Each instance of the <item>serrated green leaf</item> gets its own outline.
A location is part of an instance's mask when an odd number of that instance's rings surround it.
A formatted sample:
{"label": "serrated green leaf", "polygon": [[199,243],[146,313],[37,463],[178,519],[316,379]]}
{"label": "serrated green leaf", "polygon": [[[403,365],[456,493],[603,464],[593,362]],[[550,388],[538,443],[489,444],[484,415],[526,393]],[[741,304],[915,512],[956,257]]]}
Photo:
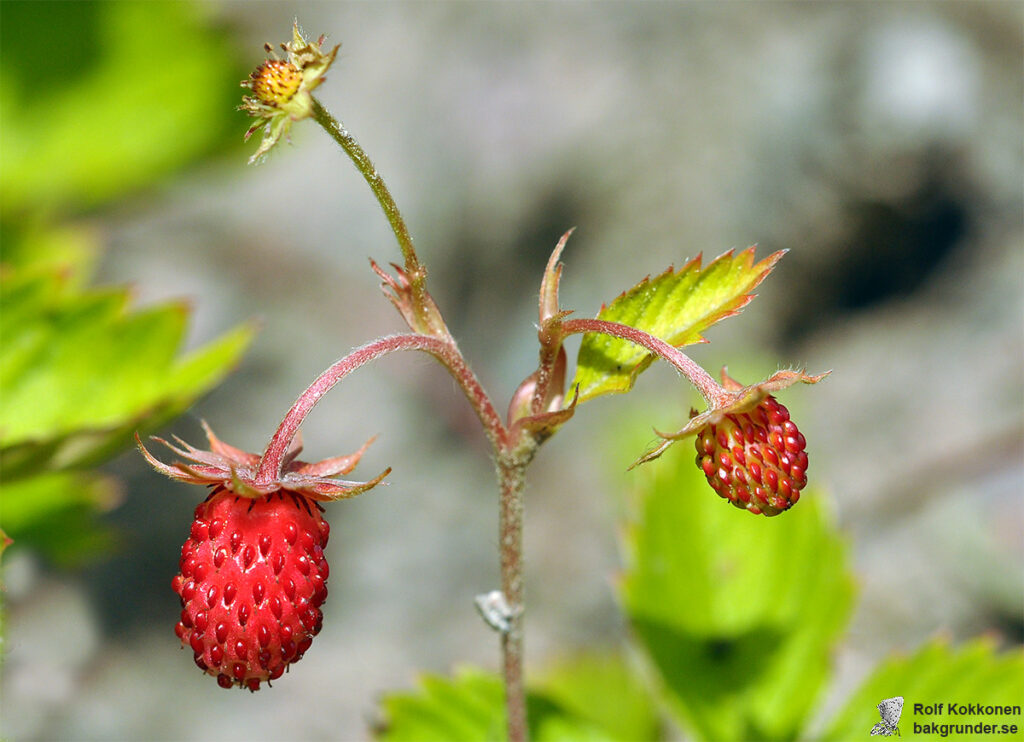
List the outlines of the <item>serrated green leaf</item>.
{"label": "serrated green leaf", "polygon": [[129,310],[129,292],[123,288],[69,292],[58,267],[48,273],[24,275],[7,269],[0,284],[4,306],[0,326],[4,342],[0,348],[0,393],[5,401],[0,410],[0,456],[7,479],[43,469],[90,465],[129,444],[133,429],[151,429],[184,410],[201,394],[213,386],[233,367],[251,338],[252,327],[241,327],[181,358],[174,357],[184,335],[188,312],[182,304],[167,304],[138,311]]}
{"label": "serrated green leaf", "polygon": [[[678,271],[671,269],[652,279],[646,278],[599,311],[598,318],[635,327],[678,347],[702,341],[701,334],[717,321],[736,314],[753,298],[751,292],[768,274],[784,253],[777,252],[754,264],[754,247],[738,253],[727,252],[702,269],[700,255]],[[627,341],[596,333],[587,333],[583,338],[578,356],[576,373],[572,387],[579,385],[579,401],[583,402],[601,395],[630,391],[638,375],[650,365],[655,357],[644,349]]]}
{"label": "serrated green leaf", "polygon": [[639,739],[648,742],[650,738],[634,737],[618,737],[611,735],[607,729],[599,725],[583,720],[554,715],[543,716],[536,725],[531,723],[531,739],[535,739],[539,742],[634,742]]}
{"label": "serrated green leaf", "polygon": [[627,566],[621,585],[622,601],[636,634],[659,673],[669,706],[691,733],[704,740],[794,739],[804,726],[827,676],[831,646],[849,619],[853,595],[852,582],[845,565],[845,549],[826,519],[819,492],[807,491],[797,507],[775,519],[758,518],[735,508],[711,491],[688,451],[671,451],[656,465],[634,473],[642,480],[633,499],[635,513],[625,539]]}
{"label": "serrated green leaf", "polygon": [[424,676],[421,680],[419,692],[389,694],[381,700],[385,718],[381,728],[377,730],[378,738],[390,742],[433,742],[502,740],[506,738],[505,725],[504,692],[501,681],[497,676],[472,669],[461,669],[453,679],[437,676]]}
{"label": "serrated green leaf", "polygon": [[[872,727],[881,720],[877,706],[882,700],[898,696],[904,696],[904,704],[899,726],[903,737],[926,733],[930,737],[952,739],[1019,739],[1024,737],[1024,719],[1019,711],[1024,702],[1024,652],[1019,648],[1002,653],[996,653],[993,641],[978,639],[959,647],[950,647],[947,642],[936,640],[927,643],[911,656],[892,659],[881,664],[852,696],[830,724],[821,740],[842,740],[866,738]],[[980,724],[1017,725],[1017,733],[977,733],[975,729],[959,732],[948,726],[944,733],[919,731],[925,725],[973,725]],[[1017,712],[1007,715],[967,714],[949,715],[949,704],[964,705],[1017,706]],[[940,713],[936,704],[943,704]]]}

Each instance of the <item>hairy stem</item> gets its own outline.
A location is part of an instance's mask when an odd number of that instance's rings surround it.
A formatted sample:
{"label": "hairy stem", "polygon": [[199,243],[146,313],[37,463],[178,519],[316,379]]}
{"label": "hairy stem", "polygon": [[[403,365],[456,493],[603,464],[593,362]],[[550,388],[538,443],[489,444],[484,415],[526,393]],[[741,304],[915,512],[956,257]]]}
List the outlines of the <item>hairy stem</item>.
{"label": "hairy stem", "polygon": [[389,222],[395,235],[404,258],[407,270],[413,272],[419,268],[419,261],[414,249],[411,237],[398,208],[385,183],[368,156],[356,140],[341,123],[337,121],[314,97],[313,102],[313,117],[341,147],[350,158],[367,182],[377,199]]}
{"label": "hairy stem", "polygon": [[562,322],[561,327],[564,335],[593,332],[600,333],[627,340],[643,347],[672,364],[697,388],[709,405],[720,406],[729,400],[728,392],[719,384],[700,366],[682,352],[657,337],[631,326],[597,319],[574,319]]}
{"label": "hairy stem", "polygon": [[418,350],[431,354],[444,365],[459,384],[479,418],[495,450],[499,450],[506,442],[507,432],[491,401],[453,342],[421,334],[407,334],[384,337],[354,350],[322,373],[297,399],[279,426],[262,457],[256,477],[257,482],[266,483],[278,478],[289,446],[305,418],[325,394],[345,376],[369,362],[392,352],[408,350]]}
{"label": "hairy stem", "polygon": [[523,671],[523,641],[522,620],[524,608],[524,595],[522,567],[523,499],[525,472],[535,447],[530,447],[499,457],[497,468],[500,482],[499,536],[500,540],[500,569],[502,589],[510,612],[508,630],[502,633],[502,657],[506,699],[508,742],[525,742],[528,736]]}
{"label": "hairy stem", "polygon": [[432,306],[425,289],[426,269],[420,262],[414,248],[411,236],[398,207],[380,174],[353,135],[314,98],[313,103],[313,118],[330,135],[349,157],[369,185],[384,213],[394,233],[405,262],[405,270],[409,276],[414,308],[420,329],[429,328],[433,334],[443,337],[449,334]]}
{"label": "hairy stem", "polygon": [[399,350],[420,350],[434,355],[449,371],[459,384],[481,421],[497,458],[500,489],[499,526],[502,591],[511,610],[509,631],[502,633],[502,654],[506,688],[509,742],[525,742],[527,735],[521,620],[523,605],[522,557],[523,491],[526,469],[538,443],[527,435],[518,441],[511,441],[509,432],[451,337],[425,287],[426,270],[417,257],[407,228],[399,210],[379,173],[353,136],[314,98],[313,117],[342,148],[365,178],[389,221],[404,258],[415,319],[414,329],[431,333],[394,336],[376,341],[354,351],[327,370],[299,397],[277,430],[261,460],[256,481],[265,481],[279,475],[288,447],[306,416],[322,396],[351,371],[385,354]]}

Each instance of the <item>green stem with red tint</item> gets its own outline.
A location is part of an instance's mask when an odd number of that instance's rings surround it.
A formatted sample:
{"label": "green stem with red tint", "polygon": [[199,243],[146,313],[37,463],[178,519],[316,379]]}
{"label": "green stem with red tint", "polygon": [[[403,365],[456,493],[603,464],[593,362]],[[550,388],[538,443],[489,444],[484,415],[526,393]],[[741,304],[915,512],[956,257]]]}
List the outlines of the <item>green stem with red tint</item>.
{"label": "green stem with red tint", "polygon": [[560,321],[560,327],[563,336],[582,333],[599,333],[626,340],[641,346],[667,361],[680,371],[697,389],[709,404],[716,407],[723,406],[730,398],[729,393],[706,371],[678,349],[653,335],[628,325],[597,319],[575,319]]}
{"label": "green stem with red tint", "polygon": [[256,476],[257,483],[270,482],[280,477],[288,448],[305,418],[325,394],[348,374],[373,360],[396,351],[416,350],[428,353],[440,361],[457,381],[476,412],[492,445],[497,451],[506,444],[508,433],[491,401],[454,343],[428,335],[414,333],[384,337],[360,347],[336,362],[319,376],[299,397],[285,416],[263,454]]}
{"label": "green stem with red tint", "polygon": [[313,97],[313,118],[335,141],[349,157],[369,185],[391,227],[403,256],[406,271],[409,277],[419,328],[439,337],[449,336],[447,329],[428,299],[425,286],[427,272],[416,254],[411,236],[400,211],[382,177],[358,142],[339,121],[335,118]]}

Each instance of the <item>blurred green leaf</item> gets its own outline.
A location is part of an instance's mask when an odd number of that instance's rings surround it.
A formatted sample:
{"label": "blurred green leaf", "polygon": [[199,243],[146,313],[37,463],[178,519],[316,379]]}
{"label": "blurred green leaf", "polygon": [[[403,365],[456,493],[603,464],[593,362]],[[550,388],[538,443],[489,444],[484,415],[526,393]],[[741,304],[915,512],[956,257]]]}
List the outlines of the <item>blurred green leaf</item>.
{"label": "blurred green leaf", "polygon": [[622,600],[636,634],[660,673],[670,708],[698,738],[714,740],[794,739],[802,728],[822,690],[829,666],[830,650],[849,618],[853,594],[843,546],[826,518],[820,494],[809,490],[794,509],[772,520],[741,512],[716,496],[708,486],[689,451],[672,451],[657,463],[636,472],[643,480],[631,501],[634,512],[625,540],[627,566],[621,586]]}
{"label": "blurred green leaf", "polygon": [[[624,680],[625,668],[606,658],[557,668],[540,688],[529,690],[527,701],[531,738],[540,742],[606,742],[647,739],[647,713],[637,713],[642,701],[636,697],[618,698],[615,691],[626,689],[631,694],[639,692],[632,682]],[[433,675],[423,675],[415,692],[387,694],[382,700],[383,719],[375,730],[376,737],[387,742],[487,742],[507,740],[504,687],[498,675],[463,667],[452,678]],[[600,669],[601,678],[585,678],[587,666]],[[592,689],[598,694],[589,704],[581,695]],[[626,718],[614,718],[619,707],[627,713]],[[607,708],[596,708],[603,703],[611,703]],[[602,680],[613,681],[606,686]]]}
{"label": "blurred green leaf", "polygon": [[[541,678],[531,685],[531,690],[544,696],[572,719],[553,715],[541,729],[551,740],[568,738],[567,726],[591,735],[601,734],[603,738],[618,740],[653,740],[659,738],[659,719],[651,694],[620,653],[606,652],[602,653],[592,652],[557,663],[545,669]],[[591,725],[584,729],[580,722]]]}
{"label": "blurred green leaf", "polygon": [[2,215],[94,205],[150,183],[208,150],[227,135],[237,100],[238,66],[224,35],[213,31],[202,17],[208,8],[185,2],[84,2],[46,3],[5,0],[0,6],[3,42],[0,46],[0,125],[0,158],[4,162],[0,191]]}
{"label": "blurred green leaf", "polygon": [[[914,724],[945,724],[1010,723],[1018,726],[1017,740],[1024,735],[1024,727],[1020,714],[1009,717],[969,715],[949,716],[948,704],[1024,705],[1024,653],[1019,648],[999,655],[990,640],[978,639],[956,648],[938,640],[927,643],[910,657],[897,658],[881,663],[835,717],[821,739],[826,740],[843,740],[865,738],[880,718],[877,706],[882,700],[896,696],[904,696],[904,706],[900,724],[902,736],[914,735]],[[915,704],[931,705],[943,703],[943,714],[926,714],[915,711]],[[953,734],[940,736],[950,739],[987,739],[1006,735]]]}
{"label": "blurred green leaf", "polygon": [[152,430],[187,409],[199,396],[213,387],[235,366],[250,341],[254,329],[244,325],[187,354],[178,355],[187,324],[188,308],[178,302],[133,311],[127,287],[82,290],[83,274],[91,266],[86,241],[69,229],[56,233],[74,237],[63,250],[56,235],[51,237],[52,253],[5,249],[0,271],[0,397],[0,458],[4,529],[18,542],[42,547],[58,561],[68,562],[75,551],[93,551],[110,545],[110,535],[95,528],[91,514],[109,500],[109,484],[97,477],[69,470],[95,465],[129,446],[134,430]]}
{"label": "blurred green leaf", "polygon": [[48,473],[13,481],[4,481],[1,489],[3,497],[2,519],[4,528],[16,535],[17,546],[30,544],[41,551],[54,562],[63,566],[72,566],[84,556],[95,558],[107,553],[117,542],[114,530],[97,524],[96,513],[113,507],[121,497],[114,479],[87,472],[67,471]]}
{"label": "blurred green leaf", "polygon": [[386,718],[378,732],[378,738],[390,742],[431,742],[502,740],[506,739],[505,726],[504,693],[502,682],[497,676],[474,669],[462,669],[451,679],[440,676],[426,675],[421,678],[418,692],[389,694],[384,697],[381,704]]}
{"label": "blurred green leaf", "polygon": [[186,409],[199,394],[215,385],[235,364],[251,338],[252,329],[244,326],[181,358],[174,357],[184,337],[188,313],[186,305],[173,303],[131,312],[126,288],[94,290],[71,294],[62,290],[60,274],[23,277],[9,273],[0,284],[5,309],[0,325],[4,343],[0,353],[0,386],[5,400],[0,412],[0,450],[7,478],[20,475],[28,466],[39,467],[39,452],[55,467],[90,464],[124,444],[135,427],[152,428]]}
{"label": "blurred green leaf", "polygon": [[[738,313],[754,297],[750,293],[770,272],[784,253],[777,252],[754,264],[754,247],[735,255],[730,250],[702,269],[700,255],[678,271],[670,269],[653,279],[646,278],[599,311],[598,318],[633,326],[678,347],[702,341],[701,333],[720,320]],[[588,333],[583,337],[578,356],[576,374],[570,389],[578,385],[580,403],[601,395],[630,391],[638,375],[650,365],[655,356],[635,344],[602,334]]]}
{"label": "blurred green leaf", "polygon": [[91,279],[99,251],[99,238],[96,230],[80,224],[53,226],[40,219],[32,219],[15,227],[11,225],[0,225],[0,267],[5,270],[17,269],[22,276],[41,275],[59,276],[61,284],[66,290],[80,289]]}

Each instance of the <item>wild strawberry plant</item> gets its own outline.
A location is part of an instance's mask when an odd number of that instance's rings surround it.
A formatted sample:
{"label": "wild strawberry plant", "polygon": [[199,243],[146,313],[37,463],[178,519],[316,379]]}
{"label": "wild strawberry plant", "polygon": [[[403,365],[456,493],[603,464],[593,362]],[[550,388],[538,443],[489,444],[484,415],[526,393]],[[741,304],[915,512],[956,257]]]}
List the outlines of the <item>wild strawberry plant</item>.
{"label": "wild strawberry plant", "polygon": [[[175,583],[185,608],[177,633],[195,651],[197,663],[225,685],[239,684],[254,690],[302,654],[292,639],[301,636],[303,652],[321,624],[317,611],[326,587],[309,554],[297,554],[287,536],[297,528],[290,516],[262,517],[273,501],[313,516],[316,501],[348,497],[371,488],[384,474],[367,483],[345,483],[332,477],[353,467],[359,455],[311,465],[297,463],[299,426],[323,395],[350,372],[393,351],[414,350],[431,354],[451,373],[476,413],[493,450],[498,473],[501,590],[477,600],[482,614],[501,635],[509,738],[524,739],[527,730],[522,668],[522,521],[525,472],[539,447],[572,418],[578,404],[606,394],[629,391],[639,373],[660,357],[670,363],[704,396],[709,408],[675,433],[659,434],[664,442],[641,456],[637,464],[655,459],[675,442],[697,433],[704,472],[720,495],[755,514],[776,515],[795,503],[806,480],[807,459],[802,436],[771,394],[797,382],[815,383],[823,377],[787,371],[745,388],[723,374],[724,387],[678,349],[703,339],[701,333],[719,320],[737,313],[753,298],[751,291],[772,271],[782,252],[756,262],[753,249],[725,254],[703,267],[700,257],[630,289],[602,309],[595,319],[577,319],[559,305],[560,257],[571,234],[567,232],[556,245],[541,280],[538,320],[539,363],[514,393],[503,418],[462,355],[425,283],[427,276],[399,210],[380,175],[351,134],[312,96],[338,52],[306,39],[296,25],[291,42],[281,45],[287,58],[266,60],[243,84],[252,91],[241,107],[257,119],[247,136],[263,128],[263,139],[253,159],[260,159],[285,136],[293,122],[312,117],[335,139],[370,185],[392,227],[405,263],[389,271],[372,262],[386,295],[409,326],[410,333],[376,339],[329,367],[297,400],[261,455],[245,454],[210,436],[210,451],[169,446],[192,463],[162,464],[143,449],[148,460],[164,473],[187,482],[210,485],[214,492],[197,510],[192,532],[182,551],[182,571]],[[299,633],[276,612],[266,613],[270,586],[285,568],[254,577],[278,556],[286,562],[296,559],[302,579],[288,578],[282,598],[288,612],[312,616]],[[584,334],[572,383],[567,384],[566,337]],[[263,517],[262,529],[247,521]],[[219,518],[210,514],[217,506],[224,510]]]}
{"label": "wild strawberry plant", "polygon": [[[259,688],[301,657],[320,628],[328,573],[322,550],[328,534],[319,503],[349,497],[373,488],[388,472],[362,483],[336,479],[356,466],[360,453],[312,464],[299,462],[299,430],[306,416],[332,387],[354,370],[397,351],[429,353],[451,374],[479,419],[496,463],[501,588],[476,599],[480,612],[501,638],[506,731],[510,740],[524,740],[529,732],[523,673],[523,494],[527,470],[539,447],[572,419],[578,405],[608,394],[628,392],[641,372],[659,359],[669,362],[703,396],[707,406],[674,432],[658,433],[661,443],[640,455],[636,463],[652,462],[679,441],[696,436],[699,467],[717,494],[750,513],[774,516],[796,504],[807,479],[806,441],[774,394],[798,382],[815,384],[825,376],[786,370],[746,387],[723,373],[721,384],[679,349],[700,341],[711,325],[742,310],[782,256],[782,251],[756,261],[754,249],[725,253],[705,265],[700,256],[630,288],[601,309],[593,319],[575,317],[560,304],[561,258],[572,230],[557,242],[540,280],[537,368],[518,385],[503,415],[469,367],[427,286],[427,275],[402,216],[381,175],[352,135],[311,95],[333,63],[338,49],[304,38],[297,25],[281,59],[273,54],[250,75],[242,108],[256,119],[246,136],[264,131],[253,161],[260,160],[285,137],[293,124],[309,117],[319,124],[351,159],[375,195],[395,235],[403,260],[388,269],[371,260],[384,292],[408,326],[409,332],[374,339],[326,369],[297,399],[260,455],[239,451],[209,433],[208,451],[184,443],[166,444],[184,460],[171,465],[161,463],[139,444],[149,463],[168,476],[212,488],[208,499],[198,507],[174,585],[184,605],[176,633],[194,652],[196,663],[225,687]],[[572,335],[583,335],[571,382],[565,342]]]}

